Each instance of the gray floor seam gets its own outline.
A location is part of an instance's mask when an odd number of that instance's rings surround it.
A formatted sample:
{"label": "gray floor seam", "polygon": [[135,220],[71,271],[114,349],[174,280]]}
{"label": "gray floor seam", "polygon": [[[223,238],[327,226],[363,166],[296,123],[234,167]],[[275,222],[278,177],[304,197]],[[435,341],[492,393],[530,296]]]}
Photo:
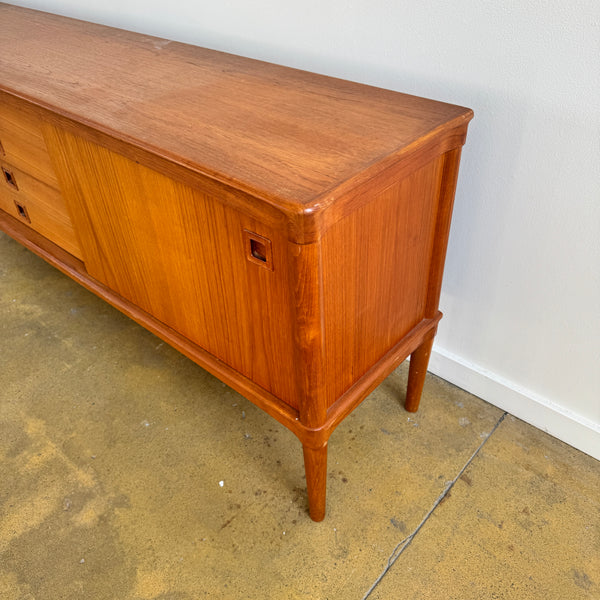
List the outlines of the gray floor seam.
{"label": "gray floor seam", "polygon": [[430,509],[419,524],[411,534],[398,543],[392,552],[384,569],[364,595],[362,600],[366,600],[375,589],[380,582],[404,551],[411,543],[418,533],[450,491],[480,451],[489,440],[509,413],[504,412],[499,419],[490,432],[477,448],[466,462],[454,479],[447,483],[447,484]]}

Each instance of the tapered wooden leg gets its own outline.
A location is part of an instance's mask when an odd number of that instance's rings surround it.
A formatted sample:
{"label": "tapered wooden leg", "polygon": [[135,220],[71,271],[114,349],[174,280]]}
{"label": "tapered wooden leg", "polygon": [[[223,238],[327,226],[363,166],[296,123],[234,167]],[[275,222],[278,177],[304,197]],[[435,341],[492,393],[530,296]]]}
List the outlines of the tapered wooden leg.
{"label": "tapered wooden leg", "polygon": [[313,521],[321,521],[325,518],[326,502],[327,462],[327,442],[324,445],[316,449],[303,445],[304,459],[309,505],[309,515]]}
{"label": "tapered wooden leg", "polygon": [[405,403],[405,409],[410,412],[416,412],[418,409],[425,380],[429,360],[434,339],[434,335],[431,335],[411,354],[406,398]]}

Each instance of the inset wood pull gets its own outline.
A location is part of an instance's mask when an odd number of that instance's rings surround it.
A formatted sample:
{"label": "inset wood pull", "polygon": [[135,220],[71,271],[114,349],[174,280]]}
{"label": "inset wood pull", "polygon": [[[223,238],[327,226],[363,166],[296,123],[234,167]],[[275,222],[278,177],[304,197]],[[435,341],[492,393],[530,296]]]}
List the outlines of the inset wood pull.
{"label": "inset wood pull", "polygon": [[6,153],[2,144],[1,139],[0,142],[0,156],[5,156],[6,154]]}
{"label": "inset wood pull", "polygon": [[17,210],[18,215],[20,218],[28,223],[32,223],[27,210],[27,209],[25,205],[15,200],[14,202]]}
{"label": "inset wood pull", "polygon": [[272,258],[272,247],[271,240],[248,230],[244,230],[245,243],[246,249],[246,256],[249,261],[264,267],[270,270],[273,270]]}
{"label": "inset wood pull", "polygon": [[2,171],[6,182],[12,187],[17,190],[19,189],[14,176],[13,173],[4,167],[2,167]]}

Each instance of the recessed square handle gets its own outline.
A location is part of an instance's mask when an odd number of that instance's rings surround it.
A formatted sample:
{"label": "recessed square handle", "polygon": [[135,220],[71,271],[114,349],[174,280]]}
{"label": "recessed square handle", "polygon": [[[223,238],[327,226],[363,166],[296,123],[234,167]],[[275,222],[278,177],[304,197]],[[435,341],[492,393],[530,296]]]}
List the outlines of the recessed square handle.
{"label": "recessed square handle", "polygon": [[246,256],[249,261],[255,264],[259,265],[273,271],[272,252],[272,245],[271,240],[248,230],[244,230],[244,235],[246,252]]}
{"label": "recessed square handle", "polygon": [[17,213],[20,218],[28,223],[31,223],[31,218],[30,220],[29,214],[25,205],[22,203],[15,200],[14,202],[17,210]]}
{"label": "recessed square handle", "polygon": [[16,181],[14,174],[6,168],[2,166],[2,172],[6,183],[16,190],[18,190],[19,189],[17,184]]}

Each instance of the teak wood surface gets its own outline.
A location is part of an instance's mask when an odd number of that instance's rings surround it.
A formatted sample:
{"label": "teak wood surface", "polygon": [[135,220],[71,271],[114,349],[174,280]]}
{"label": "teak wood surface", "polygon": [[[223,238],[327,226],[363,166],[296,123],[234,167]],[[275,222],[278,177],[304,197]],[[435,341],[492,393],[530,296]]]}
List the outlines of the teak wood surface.
{"label": "teak wood surface", "polygon": [[407,356],[412,355],[405,407],[417,410],[440,312],[438,305],[461,148],[472,113],[469,109],[0,3],[0,219],[1,229],[197,362],[262,408],[297,435],[303,446],[311,518],[321,521],[325,514],[327,442],[335,427]]}

